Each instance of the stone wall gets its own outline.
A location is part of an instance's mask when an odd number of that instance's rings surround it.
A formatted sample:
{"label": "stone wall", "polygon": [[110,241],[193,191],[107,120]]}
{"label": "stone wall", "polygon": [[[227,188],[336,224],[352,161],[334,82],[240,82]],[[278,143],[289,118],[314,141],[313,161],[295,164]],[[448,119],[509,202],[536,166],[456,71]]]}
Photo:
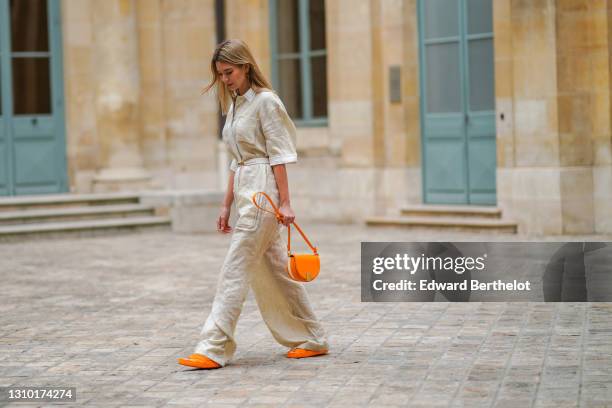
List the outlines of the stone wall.
{"label": "stone wall", "polygon": [[551,0],[536,2],[522,2],[499,0],[494,5],[498,156],[498,199],[505,213],[519,221],[519,231],[534,234],[574,234],[611,231],[610,210],[610,102],[609,21],[608,2],[593,2],[586,0]]}

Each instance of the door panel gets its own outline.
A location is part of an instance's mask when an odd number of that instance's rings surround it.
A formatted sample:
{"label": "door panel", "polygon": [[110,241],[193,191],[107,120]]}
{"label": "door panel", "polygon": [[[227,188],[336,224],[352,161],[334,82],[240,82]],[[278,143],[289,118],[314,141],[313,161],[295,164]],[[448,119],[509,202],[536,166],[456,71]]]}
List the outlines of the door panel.
{"label": "door panel", "polygon": [[426,46],[426,62],[428,69],[426,77],[427,107],[427,113],[457,113],[461,112],[462,106],[462,102],[460,72],[460,44],[457,42],[433,44]]}
{"label": "door panel", "polygon": [[58,191],[59,187],[56,175],[58,166],[58,155],[56,151],[56,141],[54,135],[55,128],[53,118],[49,116],[20,116],[13,119],[13,128],[15,136],[13,140],[15,163],[15,186],[16,194],[32,194]]}
{"label": "door panel", "polygon": [[424,34],[426,39],[431,39],[458,36],[460,32],[459,19],[458,21],[459,9],[459,2],[446,0],[428,0],[423,2],[423,13],[425,20],[425,32]]}
{"label": "door panel", "polygon": [[426,121],[426,126],[428,130],[427,147],[425,151],[425,163],[436,163],[436,166],[430,166],[425,174],[426,178],[425,183],[431,187],[428,191],[428,199],[434,201],[442,201],[448,203],[462,203],[465,199],[465,192],[463,188],[465,169],[465,162],[454,158],[463,154],[465,142],[461,135],[456,132],[456,128],[463,124],[463,114],[446,114],[442,115],[431,115]]}
{"label": "door panel", "polygon": [[30,139],[22,141],[16,145],[15,153],[16,161],[20,162],[28,163],[28,165],[18,166],[16,173],[16,195],[51,193],[57,192],[58,188],[55,176],[55,170],[57,166],[56,159],[55,144],[53,140]]}
{"label": "door panel", "polygon": [[16,158],[17,162],[21,162],[28,163],[28,165],[19,167],[16,176],[18,186],[31,188],[37,186],[53,184],[54,180],[53,174],[55,169],[55,157],[54,144],[52,139],[24,138],[15,144]]}
{"label": "door panel", "polygon": [[473,140],[468,145],[470,157],[473,157],[469,167],[470,201],[471,204],[491,204],[491,198],[495,196],[495,191],[491,192],[490,186],[495,183],[495,173],[487,170],[495,165],[495,156],[490,153],[495,150],[495,141],[488,138],[485,139]]}
{"label": "door panel", "polygon": [[419,30],[421,73],[421,109],[423,165],[423,195],[425,203],[454,204],[496,204],[495,183],[496,159],[494,107],[493,48],[492,32],[492,0],[419,0]]}
{"label": "door panel", "polygon": [[441,165],[437,166],[428,176],[438,181],[437,188],[435,192],[440,193],[452,193],[457,191],[456,185],[462,181],[462,175],[464,170],[460,161],[452,160],[454,155],[461,154],[463,149],[461,145],[456,145],[454,149],[444,142],[447,140],[442,140],[438,143],[432,143],[428,152],[431,156],[428,159],[439,159]]}
{"label": "door panel", "polygon": [[490,111],[494,109],[494,76],[493,43],[493,39],[481,39],[477,40],[470,40],[468,44],[469,76],[469,105],[471,113],[481,111]]}
{"label": "door panel", "polygon": [[494,119],[491,115],[485,114],[473,114],[470,119],[468,150],[468,155],[471,159],[469,169],[469,175],[470,195],[475,194],[479,196],[478,200],[481,204],[486,194],[494,194],[495,190],[491,190],[491,186],[495,184],[495,172],[490,170],[496,166],[496,147],[494,135],[491,134],[491,128],[495,126]]}
{"label": "door panel", "polygon": [[48,115],[52,113],[51,102],[51,81],[50,58],[47,56],[34,58],[22,57],[12,57],[12,63],[13,115]]}
{"label": "door panel", "polygon": [[493,33],[493,5],[492,0],[466,0],[467,12],[467,18],[468,34]]}

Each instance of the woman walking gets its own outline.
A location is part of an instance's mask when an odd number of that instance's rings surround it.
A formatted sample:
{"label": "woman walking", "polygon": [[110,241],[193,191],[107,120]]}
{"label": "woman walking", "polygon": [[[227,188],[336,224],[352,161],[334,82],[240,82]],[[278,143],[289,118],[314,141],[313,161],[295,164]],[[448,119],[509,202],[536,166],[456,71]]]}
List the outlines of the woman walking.
{"label": "woman walking", "polygon": [[213,79],[205,91],[215,87],[226,120],[222,136],[233,157],[227,189],[217,222],[217,230],[222,233],[233,232],[228,223],[231,204],[235,201],[238,214],[229,249],[222,267],[212,308],[201,332],[202,338],[190,356],[178,359],[179,364],[204,369],[221,368],[233,357],[236,347],[234,333],[249,287],[253,289],[254,295],[264,321],[278,343],[290,348],[287,357],[292,358],[310,357],[327,353],[328,347],[324,331],[313,313],[305,290],[301,284],[289,278],[286,271],[287,253],[279,231],[282,227],[274,216],[257,208],[250,199],[255,192],[264,191],[276,202],[283,224],[288,227],[295,217],[290,202],[286,164],[298,161],[295,146],[295,128],[282,103],[262,74],[247,45],[242,40],[227,40],[217,46],[211,61]]}

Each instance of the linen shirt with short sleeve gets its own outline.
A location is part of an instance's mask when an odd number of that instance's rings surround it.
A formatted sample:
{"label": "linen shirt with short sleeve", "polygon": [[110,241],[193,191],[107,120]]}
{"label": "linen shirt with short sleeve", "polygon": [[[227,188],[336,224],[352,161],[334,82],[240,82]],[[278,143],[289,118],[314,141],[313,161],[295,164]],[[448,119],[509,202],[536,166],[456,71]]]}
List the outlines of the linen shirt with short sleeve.
{"label": "linen shirt with short sleeve", "polygon": [[271,91],[261,91],[257,93],[251,88],[244,95],[236,97],[228,112],[223,132],[223,139],[231,153],[233,157],[230,167],[231,171],[236,171],[239,163],[255,158],[268,158],[271,166],[296,162],[297,156],[295,145],[296,137],[296,129],[279,97]]}

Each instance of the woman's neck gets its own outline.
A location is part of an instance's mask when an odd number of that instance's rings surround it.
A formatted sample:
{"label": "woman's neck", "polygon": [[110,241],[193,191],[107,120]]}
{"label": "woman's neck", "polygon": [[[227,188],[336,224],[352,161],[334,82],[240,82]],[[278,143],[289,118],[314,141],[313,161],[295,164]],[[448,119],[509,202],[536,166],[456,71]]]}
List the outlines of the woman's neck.
{"label": "woman's neck", "polygon": [[243,89],[238,89],[236,92],[236,94],[241,96],[245,94],[250,88],[251,87],[249,83],[245,84],[245,85]]}

